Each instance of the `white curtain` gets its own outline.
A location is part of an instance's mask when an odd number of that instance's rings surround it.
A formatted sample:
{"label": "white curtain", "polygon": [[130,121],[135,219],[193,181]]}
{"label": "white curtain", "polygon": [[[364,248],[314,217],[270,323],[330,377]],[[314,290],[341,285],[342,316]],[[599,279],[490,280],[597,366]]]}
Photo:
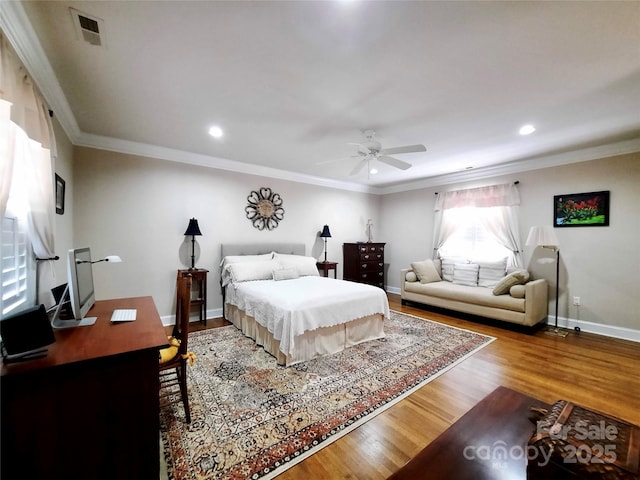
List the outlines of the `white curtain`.
{"label": "white curtain", "polygon": [[487,231],[503,246],[511,252],[507,262],[509,266],[522,267],[522,251],[519,234],[519,193],[515,184],[511,183],[470,189],[452,191],[437,195],[435,206],[434,245],[434,259],[437,255],[438,250],[456,230],[460,226],[446,217],[445,210],[454,208],[471,207],[482,209],[496,207],[498,213],[491,215],[483,215],[481,210],[478,216]]}
{"label": "white curtain", "polygon": [[0,173],[2,177],[0,184],[0,214],[4,215],[12,188],[26,188],[27,200],[29,213],[28,217],[29,235],[36,258],[44,260],[38,262],[38,300],[47,298],[55,280],[54,271],[51,259],[55,256],[55,238],[54,234],[55,216],[54,171],[55,139],[47,106],[5,36],[0,31]]}

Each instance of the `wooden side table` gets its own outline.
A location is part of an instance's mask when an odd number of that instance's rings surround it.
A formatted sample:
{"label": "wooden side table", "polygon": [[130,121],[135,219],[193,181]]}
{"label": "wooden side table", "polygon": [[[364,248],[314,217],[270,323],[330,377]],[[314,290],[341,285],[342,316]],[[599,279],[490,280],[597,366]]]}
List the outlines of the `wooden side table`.
{"label": "wooden side table", "polygon": [[337,267],[338,263],[336,262],[328,262],[330,261],[324,262],[325,261],[321,262],[317,262],[316,265],[319,271],[322,276],[327,277],[329,276],[329,270],[333,270],[335,280],[337,277]]}
{"label": "wooden side table", "polygon": [[[206,326],[207,296],[207,275],[209,271],[206,269],[187,269],[183,270],[178,270],[178,275],[185,274],[191,274],[193,279],[192,294],[190,305],[192,307],[197,305],[199,310],[198,313],[200,322]],[[177,310],[177,316],[179,313]],[[177,304],[177,309],[179,308]]]}

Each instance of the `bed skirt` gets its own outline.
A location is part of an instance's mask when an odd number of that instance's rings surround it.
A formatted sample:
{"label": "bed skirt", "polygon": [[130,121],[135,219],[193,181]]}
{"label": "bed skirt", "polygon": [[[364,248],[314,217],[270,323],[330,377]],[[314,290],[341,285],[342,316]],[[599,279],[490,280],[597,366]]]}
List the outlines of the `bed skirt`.
{"label": "bed skirt", "polygon": [[353,320],[343,324],[327,327],[322,327],[315,330],[306,332],[302,335],[295,337],[295,350],[288,355],[280,350],[280,344],[267,329],[255,321],[254,317],[247,314],[234,305],[226,304],[225,309],[226,319],[234,324],[244,335],[253,339],[256,343],[276,358],[278,364],[288,366],[322,356],[339,352],[348,347],[367,341],[384,337],[384,315],[376,314]]}

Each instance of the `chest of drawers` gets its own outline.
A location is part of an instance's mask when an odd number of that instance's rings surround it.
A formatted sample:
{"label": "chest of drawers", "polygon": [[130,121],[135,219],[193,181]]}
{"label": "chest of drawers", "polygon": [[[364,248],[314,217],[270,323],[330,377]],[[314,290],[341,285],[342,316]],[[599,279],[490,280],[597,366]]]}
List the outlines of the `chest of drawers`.
{"label": "chest of drawers", "polygon": [[343,258],[344,262],[343,275],[344,280],[346,280],[373,285],[384,289],[384,253],[385,243],[375,243],[343,243]]}

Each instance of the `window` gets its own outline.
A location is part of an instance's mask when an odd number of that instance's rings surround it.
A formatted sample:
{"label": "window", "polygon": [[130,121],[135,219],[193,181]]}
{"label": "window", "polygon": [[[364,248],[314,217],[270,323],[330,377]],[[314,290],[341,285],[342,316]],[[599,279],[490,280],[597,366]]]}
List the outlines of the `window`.
{"label": "window", "polygon": [[483,218],[497,217],[500,213],[499,207],[486,208],[462,207],[447,210],[444,214],[450,222],[456,225],[455,231],[439,249],[440,256],[457,256],[480,260],[499,260],[510,256],[511,251],[499,243],[496,239],[485,227]]}
{"label": "window", "polygon": [[8,207],[2,222],[0,233],[1,251],[0,263],[2,292],[0,299],[0,316],[4,317],[36,304],[36,269],[30,242],[28,238],[26,224],[26,215],[18,213]]}

